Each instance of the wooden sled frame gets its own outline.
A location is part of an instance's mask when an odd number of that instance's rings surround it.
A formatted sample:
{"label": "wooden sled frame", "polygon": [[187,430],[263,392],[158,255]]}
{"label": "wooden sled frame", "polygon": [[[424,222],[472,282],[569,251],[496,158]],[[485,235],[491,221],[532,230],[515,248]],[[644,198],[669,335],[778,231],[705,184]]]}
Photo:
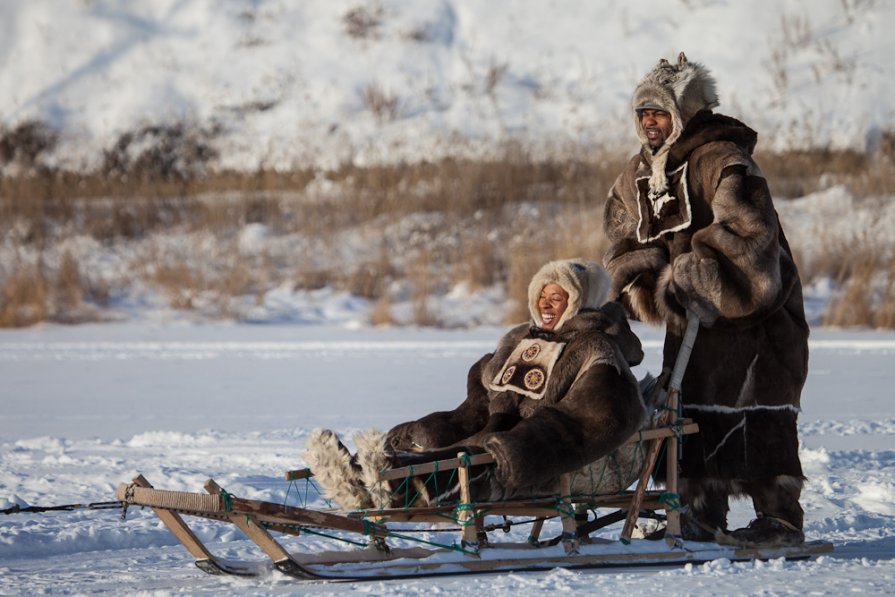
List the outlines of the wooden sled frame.
{"label": "wooden sled frame", "polygon": [[[209,478],[205,485],[205,494],[154,489],[142,475],[118,486],[117,498],[127,505],[149,506],[195,559],[197,567],[211,574],[257,575],[266,569],[258,564],[233,563],[215,557],[184,522],[183,514],[234,524],[269,557],[277,571],[302,580],[350,580],[399,578],[483,572],[537,570],[556,568],[617,568],[701,563],[724,557],[732,561],[776,558],[805,559],[832,551],[832,544],[816,541],[792,547],[756,548],[683,541],[680,537],[679,503],[677,497],[679,436],[699,431],[695,423],[677,416],[680,385],[699,322],[690,317],[680,357],[670,377],[666,405],[657,427],[634,434],[628,441],[647,443],[645,462],[634,490],[612,495],[570,496],[571,474],[561,474],[557,497],[502,502],[470,503],[469,467],[494,462],[489,453],[471,456],[461,453],[456,458],[385,471],[379,476],[382,482],[441,471],[457,470],[460,504],[361,511],[318,510],[234,497]],[[399,548],[388,546],[389,537],[408,538],[388,527],[392,523],[459,524],[460,541],[451,546]],[[317,530],[335,531],[364,541],[348,540],[360,549],[306,554],[289,553],[270,533],[293,535],[320,534]],[[487,532],[505,525],[485,525],[485,516],[534,517],[527,543],[502,543],[490,540]],[[658,510],[665,513],[664,540],[632,539],[637,520],[642,516],[655,517]],[[666,484],[664,491],[646,490],[664,441]],[[589,533],[624,519],[619,541],[590,540]],[[539,540],[545,519],[558,517],[562,524],[562,535],[551,541]],[[314,474],[308,469],[286,472],[286,480],[307,479]],[[612,508],[613,512],[596,517],[598,508]],[[587,511],[595,510],[595,519],[588,521]]]}

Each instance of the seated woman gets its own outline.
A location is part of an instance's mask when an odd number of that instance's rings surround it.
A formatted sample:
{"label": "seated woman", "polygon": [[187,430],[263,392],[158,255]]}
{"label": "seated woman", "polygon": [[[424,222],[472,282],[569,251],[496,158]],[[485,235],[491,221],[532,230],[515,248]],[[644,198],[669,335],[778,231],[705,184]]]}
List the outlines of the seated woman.
{"label": "seated woman", "polygon": [[[642,345],[630,329],[620,304],[605,301],[610,284],[606,271],[592,262],[575,259],[546,263],[532,279],[527,293],[532,322],[519,325],[502,337],[495,351],[485,355],[469,370],[466,400],[454,410],[434,413],[396,426],[386,434],[373,431],[360,433],[355,439],[358,452],[353,457],[332,431],[316,430],[308,440],[306,460],[328,497],[345,509],[405,503],[405,496],[378,481],[378,474],[384,469],[454,457],[461,451],[473,454],[489,452],[496,465],[471,468],[471,492],[475,502],[555,494],[560,473],[581,472],[573,478],[573,493],[603,493],[624,490],[639,471],[635,449],[615,451],[646,421],[646,409],[638,382],[630,369],[643,359]],[[441,503],[458,498],[447,470],[435,476],[416,479],[407,490],[418,496],[417,505]]]}

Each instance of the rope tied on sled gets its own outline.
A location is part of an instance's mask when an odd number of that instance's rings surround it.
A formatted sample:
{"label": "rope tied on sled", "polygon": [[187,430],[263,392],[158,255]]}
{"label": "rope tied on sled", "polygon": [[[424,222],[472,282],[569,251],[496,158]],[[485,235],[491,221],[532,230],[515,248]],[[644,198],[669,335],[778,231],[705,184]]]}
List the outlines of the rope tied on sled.
{"label": "rope tied on sled", "polygon": [[226,491],[221,489],[218,494],[224,507],[224,511],[228,513],[232,511],[232,498],[231,494]]}
{"label": "rope tied on sled", "polygon": [[669,492],[662,492],[658,498],[658,501],[672,510],[677,511],[681,510],[682,505],[679,493]]}

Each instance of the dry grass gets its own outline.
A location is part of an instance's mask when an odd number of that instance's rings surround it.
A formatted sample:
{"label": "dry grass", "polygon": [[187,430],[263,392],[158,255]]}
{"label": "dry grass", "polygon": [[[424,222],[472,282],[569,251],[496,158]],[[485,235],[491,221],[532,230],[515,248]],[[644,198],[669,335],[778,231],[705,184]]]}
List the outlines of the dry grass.
{"label": "dry grass", "polygon": [[48,319],[50,315],[49,292],[48,286],[40,265],[26,268],[18,269],[5,278],[0,295],[0,327],[23,327]]}
{"label": "dry grass", "polygon": [[0,327],[24,327],[43,321],[53,321],[59,323],[77,323],[100,320],[101,316],[95,307],[84,303],[89,300],[93,305],[102,305],[107,298],[109,290],[100,283],[95,283],[82,274],[79,264],[71,252],[65,251],[57,265],[51,267],[41,254],[33,263],[18,261],[9,274],[1,277],[0,296]]}
{"label": "dry grass", "polygon": [[[410,299],[413,323],[439,324],[431,299],[461,282],[473,290],[501,286],[512,299],[524,297],[531,276],[545,261],[573,256],[600,261],[607,245],[602,232],[602,211],[606,193],[624,164],[624,153],[536,160],[522,147],[510,144],[492,159],[444,159],[439,161],[364,167],[348,165],[326,172],[294,171],[219,172],[208,169],[207,133],[177,126],[146,128],[120,140],[110,152],[103,171],[79,174],[42,167],[42,147],[50,147],[52,136],[38,125],[0,135],[0,156],[21,166],[15,175],[0,177],[0,225],[6,238],[37,253],[55,251],[51,267],[42,259],[23,259],[0,270],[0,326],[29,325],[40,320],[75,320],[106,303],[117,288],[137,280],[165,295],[171,306],[223,317],[240,317],[240,301],[262,301],[267,291],[286,283],[297,289],[335,288],[370,300],[373,323],[395,323],[397,302]],[[757,155],[776,197],[796,197],[836,184],[846,184],[856,196],[888,196],[895,193],[895,132],[881,135],[876,153],[810,151]],[[861,263],[853,248],[830,243],[825,254],[799,265],[806,281],[825,275],[838,279],[844,289],[843,298],[830,308],[829,323],[894,326],[891,263]],[[81,234],[106,247],[140,246],[171,234],[194,238],[195,247],[168,255],[145,249],[125,278],[102,279],[90,274],[77,250],[59,252],[62,240]],[[241,254],[236,239],[246,224],[261,224],[272,239],[291,239],[289,245]],[[527,306],[520,300],[507,316],[509,321],[527,318]],[[858,298],[872,279],[874,302],[860,308]],[[882,283],[869,272],[888,269],[888,282]]]}

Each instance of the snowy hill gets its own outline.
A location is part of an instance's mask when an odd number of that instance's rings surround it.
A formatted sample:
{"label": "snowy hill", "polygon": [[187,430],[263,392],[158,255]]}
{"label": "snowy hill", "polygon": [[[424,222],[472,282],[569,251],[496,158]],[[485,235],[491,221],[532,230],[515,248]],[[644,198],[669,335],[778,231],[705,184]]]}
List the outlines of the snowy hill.
{"label": "snowy hill", "polygon": [[209,134],[220,158],[213,166],[246,170],[426,159],[455,154],[482,155],[513,139],[550,153],[563,148],[632,147],[627,103],[635,82],[661,57],[673,58],[682,50],[714,71],[719,83],[722,111],[745,120],[757,130],[765,148],[822,147],[872,149],[895,121],[895,67],[890,59],[895,51],[895,3],[869,0],[767,0],[746,3],[715,0],[645,1],[517,1],[510,4],[457,0],[176,1],[46,0],[31,2],[7,2],[0,6],[0,119],[8,130],[25,121],[40,121],[61,132],[58,147],[43,160],[70,169],[93,168],[122,135],[148,125],[182,123]]}
{"label": "snowy hill", "polygon": [[895,187],[895,37],[895,3],[872,0],[795,0],[748,2],[717,0],[492,3],[467,0],[144,0],[42,0],[0,3],[0,209],[0,326],[139,318],[221,318],[252,322],[409,323],[455,327],[504,324],[521,316],[512,299],[544,259],[581,255],[599,260],[607,247],[602,231],[602,201],[623,160],[637,148],[628,105],[633,86],[662,57],[673,59],[682,50],[712,70],[719,85],[722,112],[740,118],[758,131],[761,161],[800,266],[811,324],[895,326],[895,310],[877,308],[895,301],[889,261],[895,253],[893,191]]}

